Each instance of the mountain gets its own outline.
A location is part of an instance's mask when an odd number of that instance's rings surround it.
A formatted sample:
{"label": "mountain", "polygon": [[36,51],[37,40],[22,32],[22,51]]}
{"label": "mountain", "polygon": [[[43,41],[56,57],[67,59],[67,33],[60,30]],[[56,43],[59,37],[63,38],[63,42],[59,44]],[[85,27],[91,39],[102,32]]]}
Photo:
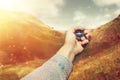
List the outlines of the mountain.
{"label": "mountain", "polygon": [[[40,66],[47,60],[55,54],[59,48],[63,45],[64,41],[65,34],[63,32],[57,31],[53,29],[36,18],[32,16],[29,14],[19,12],[1,11],[0,12],[0,62],[0,80],[18,80],[22,77],[26,75],[36,68]],[[92,35],[92,39],[88,46],[85,49],[80,55],[76,56],[76,59],[74,63],[74,67],[72,72],[68,80],[119,80],[120,78],[120,30],[120,16],[117,17],[117,18],[110,22],[106,24],[101,26],[93,31],[91,37]]]}
{"label": "mountain", "polygon": [[57,51],[59,47],[58,46],[62,45],[63,39],[64,38],[62,34],[61,33],[54,30],[48,26],[44,24],[36,18],[28,14],[15,12],[6,12],[8,11],[0,12],[0,51],[1,55],[0,56],[5,59],[0,59],[0,62],[3,64],[14,64],[24,62],[30,60],[41,59],[45,59],[50,57]]}
{"label": "mountain", "polygon": [[69,80],[120,80],[120,16],[117,17],[117,18],[110,22],[106,24],[101,26],[93,31],[91,37],[92,35],[92,39],[88,46],[86,48],[82,53],[82,54],[78,56],[74,64],[73,72],[72,73],[69,78]]}
{"label": "mountain", "polygon": [[36,18],[28,14],[20,12],[1,11],[0,12],[0,80],[7,80],[7,79],[11,80],[15,80],[25,75],[37,67],[41,65],[41,64],[52,56],[53,56],[63,43],[64,41],[64,35],[60,32],[56,31]]}

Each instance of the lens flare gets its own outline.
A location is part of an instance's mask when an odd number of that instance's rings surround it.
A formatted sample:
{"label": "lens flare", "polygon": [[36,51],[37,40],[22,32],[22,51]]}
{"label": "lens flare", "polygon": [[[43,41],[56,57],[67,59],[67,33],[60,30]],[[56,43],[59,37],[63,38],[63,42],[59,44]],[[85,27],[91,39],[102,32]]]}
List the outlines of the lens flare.
{"label": "lens flare", "polygon": [[0,0],[0,9],[13,10],[14,10],[15,6],[16,8],[18,4],[18,1],[16,0]]}

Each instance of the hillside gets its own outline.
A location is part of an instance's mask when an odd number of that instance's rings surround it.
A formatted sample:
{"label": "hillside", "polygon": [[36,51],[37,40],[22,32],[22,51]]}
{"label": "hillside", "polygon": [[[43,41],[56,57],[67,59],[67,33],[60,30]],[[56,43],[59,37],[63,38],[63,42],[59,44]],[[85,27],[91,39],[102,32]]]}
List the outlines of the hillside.
{"label": "hillside", "polygon": [[[28,14],[15,12],[11,12],[3,11],[5,12],[0,12],[0,50],[1,54],[0,56],[5,59],[0,59],[0,62],[3,64],[7,64],[12,63],[14,64],[24,62],[30,60],[39,59],[37,58],[44,59],[51,57],[55,52],[56,52],[59,47],[58,46],[62,45],[63,39],[64,38],[60,32],[55,31],[51,28],[48,26],[44,24],[34,17]],[[51,47],[52,46],[54,47]]]}
{"label": "hillside", "polygon": [[51,57],[52,55],[56,53],[56,52],[60,47],[63,44],[64,40],[63,42],[64,35],[60,32],[54,30],[48,26],[46,25],[36,18],[28,14],[19,12],[0,11],[0,80],[15,80],[25,75],[34,69],[39,66],[45,61]]}
{"label": "hillside", "polygon": [[[64,34],[58,31],[56,31],[51,28],[40,21],[34,17],[28,14],[17,12],[0,11],[0,62],[0,80],[18,80],[22,77],[26,75],[33,70],[42,64],[48,59],[55,54],[57,50],[61,47],[64,42]],[[81,55],[77,56],[74,65],[73,71],[69,78],[69,80],[119,80],[120,78],[120,48],[120,20],[120,16],[114,20],[106,24],[101,26],[93,31],[92,34],[92,39],[90,43],[86,48]]]}
{"label": "hillside", "polygon": [[72,74],[70,76],[69,80],[120,80],[120,30],[120,16],[117,17],[117,18],[110,22],[106,24],[101,26],[93,31],[92,34],[92,39],[90,43],[83,52],[80,56],[78,56],[74,64],[74,68]]}

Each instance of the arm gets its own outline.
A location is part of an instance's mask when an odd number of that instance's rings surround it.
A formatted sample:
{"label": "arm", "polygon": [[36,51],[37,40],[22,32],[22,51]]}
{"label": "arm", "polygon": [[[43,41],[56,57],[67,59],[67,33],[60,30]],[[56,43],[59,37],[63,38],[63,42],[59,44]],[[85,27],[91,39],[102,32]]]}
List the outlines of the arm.
{"label": "arm", "polygon": [[67,80],[68,77],[72,69],[72,62],[76,54],[82,51],[83,49],[84,48],[80,45],[88,43],[88,39],[87,41],[84,37],[80,39],[84,40],[80,42],[77,41],[75,36],[74,34],[75,28],[74,28],[72,29],[71,29],[67,32],[65,42],[64,44],[59,50],[56,54],[40,67],[35,70],[26,76],[21,79],[22,80]]}

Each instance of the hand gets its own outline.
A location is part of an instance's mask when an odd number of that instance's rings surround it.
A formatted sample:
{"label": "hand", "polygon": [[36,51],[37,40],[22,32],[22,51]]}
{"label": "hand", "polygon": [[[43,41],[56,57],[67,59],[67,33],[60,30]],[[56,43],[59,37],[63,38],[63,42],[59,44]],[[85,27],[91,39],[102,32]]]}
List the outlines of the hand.
{"label": "hand", "polygon": [[[81,52],[82,52],[84,48],[83,45],[87,44],[88,42],[89,44],[89,38],[90,34],[89,33],[90,31],[83,28],[77,27],[75,27],[69,30],[68,31],[66,34],[65,44],[63,45],[68,45],[72,47],[73,53],[76,55]],[[77,30],[79,29],[83,30],[85,35],[87,38],[87,39],[83,36],[82,38],[81,36],[81,41],[79,41],[77,40],[74,32]]]}
{"label": "hand", "polygon": [[74,32],[79,29],[83,30],[86,37],[89,38],[89,34],[88,30],[82,29],[84,28],[75,27],[67,31],[64,45],[63,45],[57,53],[58,54],[60,54],[64,56],[70,60],[72,62],[75,56],[76,55],[81,52],[82,52],[84,48],[83,47],[82,45],[86,44],[90,41],[84,37],[85,36],[81,37],[81,40],[83,41],[79,41],[77,40]]}

